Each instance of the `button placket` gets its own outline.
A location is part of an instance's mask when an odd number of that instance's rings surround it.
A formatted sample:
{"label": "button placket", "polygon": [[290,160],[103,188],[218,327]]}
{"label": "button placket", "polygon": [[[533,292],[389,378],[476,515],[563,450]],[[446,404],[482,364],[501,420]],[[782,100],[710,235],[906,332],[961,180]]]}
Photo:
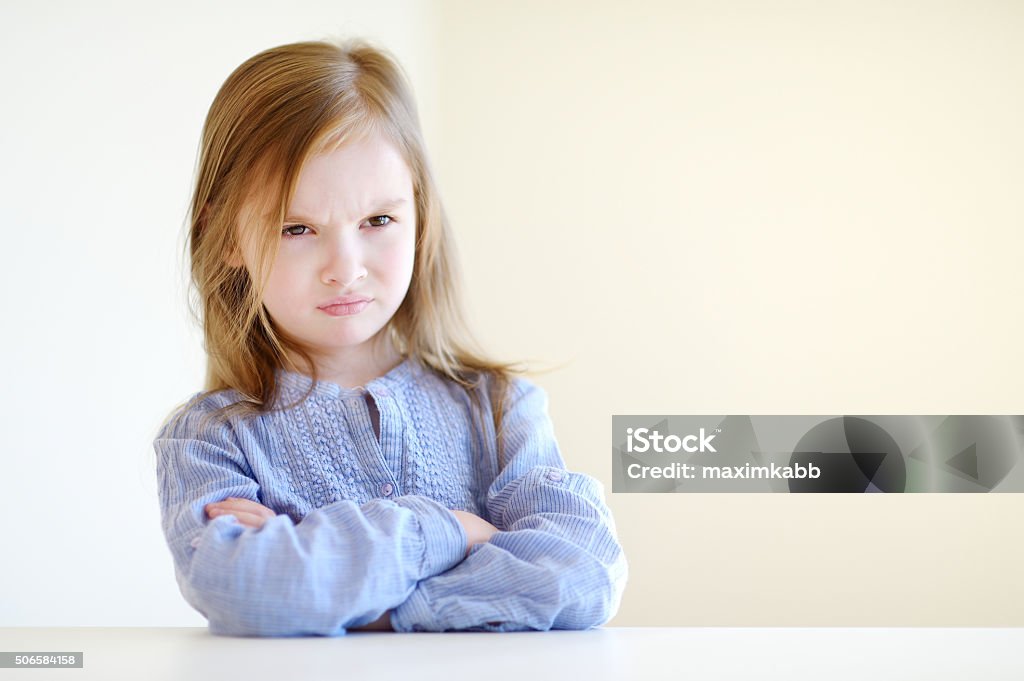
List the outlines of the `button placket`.
{"label": "button placket", "polygon": [[[385,453],[385,443],[390,442],[386,426],[390,419],[385,417],[385,411],[388,407],[385,403],[390,394],[388,390],[382,386],[374,386],[372,390],[364,389],[364,399],[367,395],[373,402],[377,412],[380,434],[379,440],[375,435],[373,439],[374,449],[379,466],[385,479],[378,487],[378,492],[381,497],[393,497],[397,490],[397,481],[395,473],[390,466]],[[365,399],[363,404],[366,411],[367,419],[371,421],[370,408]]]}

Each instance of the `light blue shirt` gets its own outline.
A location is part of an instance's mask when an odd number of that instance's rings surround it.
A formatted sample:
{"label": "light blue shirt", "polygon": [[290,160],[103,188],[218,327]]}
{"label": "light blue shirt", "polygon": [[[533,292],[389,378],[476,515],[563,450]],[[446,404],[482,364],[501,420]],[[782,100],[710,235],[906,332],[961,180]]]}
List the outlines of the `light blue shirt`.
{"label": "light blue shirt", "polygon": [[[499,472],[491,414],[476,426],[465,390],[410,358],[364,387],[348,389],[322,380],[301,406],[228,422],[200,423],[203,415],[240,398],[233,390],[206,397],[175,423],[164,425],[154,442],[163,530],[173,556],[177,581],[186,601],[207,618],[212,634],[263,636],[335,635],[374,621],[389,610],[395,631],[587,629],[604,623],[617,612],[629,570],[599,480],[566,469],[550,422],[546,392],[531,382],[516,376],[504,416],[506,464]],[[249,498],[277,512],[260,529],[246,528],[231,514],[208,520],[203,506],[231,497]],[[500,530],[466,556],[467,536],[450,508],[473,512]],[[278,370],[282,398],[293,403],[313,381],[302,374]]]}

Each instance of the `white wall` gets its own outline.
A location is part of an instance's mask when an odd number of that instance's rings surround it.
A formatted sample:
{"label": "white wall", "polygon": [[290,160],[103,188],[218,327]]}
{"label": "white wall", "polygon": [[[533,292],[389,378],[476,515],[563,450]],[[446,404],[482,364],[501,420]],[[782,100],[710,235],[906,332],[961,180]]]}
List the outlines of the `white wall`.
{"label": "white wall", "polygon": [[0,344],[6,367],[1,409],[3,473],[0,477],[0,523],[4,538],[4,560],[0,562],[0,625],[205,625],[178,594],[169,553],[160,530],[152,447],[156,429],[168,409],[201,388],[205,366],[200,337],[187,318],[182,257],[184,220],[203,118],[220,84],[238,64],[262,49],[291,41],[360,35],[379,40],[403,62],[418,93],[428,144],[436,127],[436,95],[430,6],[415,2],[300,1],[288,2],[168,2],[4,3],[0,8],[0,69],[3,85],[0,182],[6,212],[0,287],[6,321]]}

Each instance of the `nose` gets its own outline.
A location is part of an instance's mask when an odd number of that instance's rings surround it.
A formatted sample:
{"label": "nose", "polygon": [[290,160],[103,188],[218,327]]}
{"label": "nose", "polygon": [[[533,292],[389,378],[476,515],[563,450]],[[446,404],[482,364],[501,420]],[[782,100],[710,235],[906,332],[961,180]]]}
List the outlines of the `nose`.
{"label": "nose", "polygon": [[339,285],[346,290],[361,279],[366,277],[367,271],[363,263],[362,253],[356,240],[342,237],[328,246],[328,251],[321,273],[322,282],[329,285]]}

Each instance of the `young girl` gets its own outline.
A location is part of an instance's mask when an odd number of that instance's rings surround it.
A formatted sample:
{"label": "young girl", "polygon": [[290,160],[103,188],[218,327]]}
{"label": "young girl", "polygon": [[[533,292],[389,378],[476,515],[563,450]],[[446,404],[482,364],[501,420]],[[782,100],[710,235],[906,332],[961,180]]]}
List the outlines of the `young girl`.
{"label": "young girl", "polygon": [[190,226],[191,273],[201,307],[208,363],[206,388],[172,413],[155,439],[163,530],[173,555],[177,581],[186,600],[208,619],[213,634],[275,636],[344,634],[348,628],[403,631],[584,629],[606,622],[618,610],[628,567],[598,480],[565,470],[541,388],[475,350],[462,318],[452,239],[429,167],[411,92],[398,66],[387,54],[361,41],[338,45],[311,41],[264,50],[238,67],[220,88],[204,125]]}

